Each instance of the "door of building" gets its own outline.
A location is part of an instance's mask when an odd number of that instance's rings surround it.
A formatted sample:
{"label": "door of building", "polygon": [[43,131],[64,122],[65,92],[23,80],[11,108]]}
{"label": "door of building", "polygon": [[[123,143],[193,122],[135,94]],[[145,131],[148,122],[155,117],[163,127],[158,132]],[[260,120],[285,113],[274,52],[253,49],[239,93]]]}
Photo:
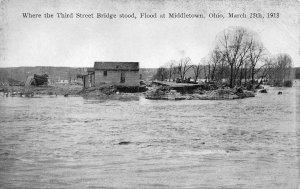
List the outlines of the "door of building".
{"label": "door of building", "polygon": [[121,72],[120,83],[125,83],[125,72]]}

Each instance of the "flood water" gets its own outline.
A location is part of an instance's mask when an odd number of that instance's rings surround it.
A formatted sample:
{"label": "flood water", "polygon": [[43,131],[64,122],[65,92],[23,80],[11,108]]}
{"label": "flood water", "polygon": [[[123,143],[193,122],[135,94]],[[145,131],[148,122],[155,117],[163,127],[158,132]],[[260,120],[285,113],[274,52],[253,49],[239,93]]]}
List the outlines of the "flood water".
{"label": "flood water", "polygon": [[[0,97],[0,188],[229,188],[273,188],[297,188],[299,183],[299,155],[298,144],[300,119],[296,114],[296,110],[299,106],[300,86],[298,81],[298,86],[291,88],[269,88],[267,94],[259,94],[254,98],[236,100],[214,101],[189,100],[179,101],[155,101],[147,100],[142,97],[130,100],[108,100],[86,99],[79,97],[46,97],[38,98]],[[283,95],[277,95],[278,90],[283,91]],[[120,142],[129,142],[120,146]]]}

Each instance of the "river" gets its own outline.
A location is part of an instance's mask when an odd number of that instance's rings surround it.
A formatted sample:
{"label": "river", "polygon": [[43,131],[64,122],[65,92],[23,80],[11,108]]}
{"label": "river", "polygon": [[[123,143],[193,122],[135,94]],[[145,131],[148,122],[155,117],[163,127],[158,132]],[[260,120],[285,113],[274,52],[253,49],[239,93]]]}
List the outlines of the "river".
{"label": "river", "polygon": [[[191,100],[175,101],[157,101],[147,100],[142,97],[130,100],[108,100],[86,99],[79,97],[44,97],[38,98],[0,97],[0,188],[156,188],[262,188],[266,189],[283,188],[297,188],[299,184],[299,153],[298,146],[300,120],[296,113],[299,108],[300,80],[296,82],[297,86],[290,88],[268,88],[268,94],[259,93],[253,98],[234,100],[212,101]],[[283,95],[277,95],[277,91],[282,91]],[[128,142],[123,145],[119,142]]]}

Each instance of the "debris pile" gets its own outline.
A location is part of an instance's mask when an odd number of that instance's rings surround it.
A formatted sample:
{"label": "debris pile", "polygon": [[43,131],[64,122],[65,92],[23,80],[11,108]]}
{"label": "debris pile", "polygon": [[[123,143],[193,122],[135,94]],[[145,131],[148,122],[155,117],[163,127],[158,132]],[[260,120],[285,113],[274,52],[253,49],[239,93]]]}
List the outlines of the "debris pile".
{"label": "debris pile", "polygon": [[262,93],[267,93],[267,90],[265,89],[263,89],[258,92]]}
{"label": "debris pile", "polygon": [[32,76],[28,76],[26,81],[25,86],[29,86],[33,85],[36,86],[47,85],[48,83],[48,76],[47,74],[39,75],[35,74]]}
{"label": "debris pile", "polygon": [[84,95],[82,96],[95,96],[93,97],[102,96],[108,96],[114,94],[116,94],[117,90],[115,86],[111,85],[104,85],[100,87],[93,87],[85,89],[82,91],[80,92]]}
{"label": "debris pile", "polygon": [[190,94],[181,94],[174,90],[169,90],[165,87],[160,87],[146,93],[146,99],[159,100],[224,100],[239,99],[243,98],[254,97],[255,96],[254,92],[245,90],[240,89],[242,88],[236,89],[219,89],[208,91],[203,91],[202,89],[194,90],[194,93]]}

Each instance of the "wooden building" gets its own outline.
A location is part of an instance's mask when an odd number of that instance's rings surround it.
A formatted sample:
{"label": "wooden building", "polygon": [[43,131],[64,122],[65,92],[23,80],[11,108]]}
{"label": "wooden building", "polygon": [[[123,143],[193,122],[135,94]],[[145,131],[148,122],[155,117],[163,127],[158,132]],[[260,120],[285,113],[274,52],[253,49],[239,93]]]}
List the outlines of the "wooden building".
{"label": "wooden building", "polygon": [[84,86],[85,88],[92,87],[96,87],[100,86],[104,84],[109,84],[118,86],[122,86],[135,87],[139,86],[139,77],[140,79],[139,70],[139,62],[95,62],[94,64],[94,68],[87,69],[88,73],[88,74],[84,76],[83,81],[84,79]]}

